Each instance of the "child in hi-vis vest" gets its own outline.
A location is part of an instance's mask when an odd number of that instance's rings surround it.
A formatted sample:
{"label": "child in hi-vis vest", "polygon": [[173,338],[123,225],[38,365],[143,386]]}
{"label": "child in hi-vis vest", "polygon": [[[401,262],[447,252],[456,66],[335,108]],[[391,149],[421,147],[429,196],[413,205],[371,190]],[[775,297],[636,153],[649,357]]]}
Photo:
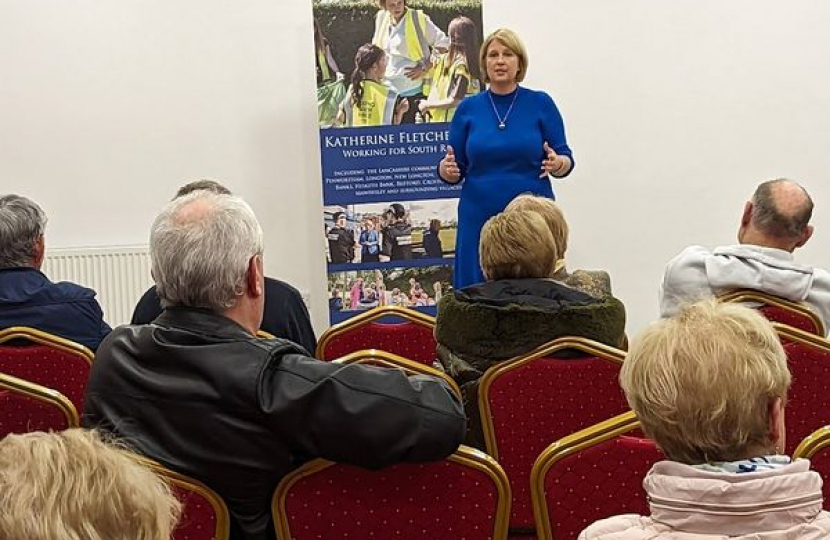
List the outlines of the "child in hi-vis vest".
{"label": "child in hi-vis vest", "polygon": [[448,30],[450,45],[448,52],[440,55],[432,71],[432,81],[425,92],[428,98],[419,102],[419,111],[427,122],[449,122],[453,117],[456,107],[465,96],[477,93],[481,90],[479,62],[477,55],[478,49],[477,29],[468,17],[460,16],[451,21]]}
{"label": "child in hi-vis vest", "polygon": [[402,117],[409,107],[408,101],[399,99],[398,93],[382,82],[387,62],[386,53],[377,46],[370,44],[364,44],[358,50],[355,57],[355,67],[351,79],[351,85],[347,93],[339,115],[340,122],[348,127],[389,125],[400,123]]}

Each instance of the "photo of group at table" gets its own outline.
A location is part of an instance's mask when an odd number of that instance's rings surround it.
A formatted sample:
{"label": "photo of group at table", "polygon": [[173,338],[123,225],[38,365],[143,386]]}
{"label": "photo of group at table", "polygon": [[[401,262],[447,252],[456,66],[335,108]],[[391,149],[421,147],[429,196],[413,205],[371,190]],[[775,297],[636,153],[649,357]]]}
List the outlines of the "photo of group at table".
{"label": "photo of group at table", "polygon": [[480,2],[465,0],[427,3],[407,0],[376,0],[363,3],[337,0],[318,1],[314,5],[314,38],[317,81],[318,121],[320,127],[351,127],[390,125],[421,122],[449,122],[462,98],[481,92],[482,86],[478,55],[482,34]]}
{"label": "photo of group at table", "polygon": [[398,203],[375,203],[355,205],[336,205],[324,207],[324,222],[328,260],[330,264],[375,263],[429,259],[441,259],[454,256],[457,223],[455,199],[438,199]]}
{"label": "photo of group at table", "polygon": [[447,265],[422,267],[361,270],[331,273],[328,278],[329,302],[330,312],[365,310],[380,306],[396,306],[412,308],[433,307],[451,288],[451,267]]}

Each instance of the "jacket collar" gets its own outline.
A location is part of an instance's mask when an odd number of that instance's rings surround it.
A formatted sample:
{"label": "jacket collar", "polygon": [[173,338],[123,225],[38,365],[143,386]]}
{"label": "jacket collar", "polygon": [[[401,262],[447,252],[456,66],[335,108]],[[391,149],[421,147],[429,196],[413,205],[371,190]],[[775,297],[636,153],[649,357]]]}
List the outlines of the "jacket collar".
{"label": "jacket collar", "polygon": [[684,464],[668,461],[659,462],[652,469],[644,481],[644,488],[648,494],[652,520],[685,533],[702,534],[717,534],[731,537],[768,531],[786,530],[814,519],[822,511],[822,480],[818,474],[809,470],[809,460],[798,460],[792,464],[773,470],[739,474],[703,471]]}
{"label": "jacket collar", "polygon": [[239,339],[246,339],[254,337],[243,327],[231,319],[208,309],[182,306],[167,307],[155,320],[153,324],[187,330],[222,338]]}

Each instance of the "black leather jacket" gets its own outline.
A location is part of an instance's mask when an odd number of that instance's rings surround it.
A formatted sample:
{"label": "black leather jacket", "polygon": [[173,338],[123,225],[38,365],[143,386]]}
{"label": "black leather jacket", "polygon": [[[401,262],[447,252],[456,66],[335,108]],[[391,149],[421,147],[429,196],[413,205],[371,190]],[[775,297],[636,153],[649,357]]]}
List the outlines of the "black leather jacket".
{"label": "black leather jacket", "polygon": [[454,451],[463,439],[465,422],[462,408],[442,381],[429,377],[408,377],[398,370],[355,365],[343,366],[308,358],[298,346],[286,340],[257,340],[229,318],[204,310],[178,307],[168,309],[151,325],[118,327],[101,345],[92,368],[85,403],[84,424],[113,432],[138,451],[176,470],[205,482],[223,497],[232,513],[232,539],[261,540],[275,537],[270,517],[270,499],[280,478],[303,462],[316,456],[375,469],[400,461],[413,462],[441,459]]}

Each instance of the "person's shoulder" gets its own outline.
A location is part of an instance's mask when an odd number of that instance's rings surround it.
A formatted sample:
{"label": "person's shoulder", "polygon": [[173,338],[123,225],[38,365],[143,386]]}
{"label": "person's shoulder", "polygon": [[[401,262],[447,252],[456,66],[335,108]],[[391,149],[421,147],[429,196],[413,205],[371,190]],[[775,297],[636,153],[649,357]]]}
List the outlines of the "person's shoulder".
{"label": "person's shoulder", "polygon": [[302,296],[298,289],[286,282],[275,278],[265,276],[265,281],[266,295],[274,295],[287,298],[301,300]]}
{"label": "person's shoulder", "polygon": [[550,94],[543,90],[533,89],[522,86],[518,87],[520,92],[528,96],[532,99],[537,101],[537,103],[545,105],[551,105],[555,106],[554,100]]}
{"label": "person's shoulder", "polygon": [[91,301],[95,299],[96,291],[90,288],[68,281],[62,281],[58,282],[54,282],[52,288],[53,294],[58,295],[66,300],[85,301]]}

